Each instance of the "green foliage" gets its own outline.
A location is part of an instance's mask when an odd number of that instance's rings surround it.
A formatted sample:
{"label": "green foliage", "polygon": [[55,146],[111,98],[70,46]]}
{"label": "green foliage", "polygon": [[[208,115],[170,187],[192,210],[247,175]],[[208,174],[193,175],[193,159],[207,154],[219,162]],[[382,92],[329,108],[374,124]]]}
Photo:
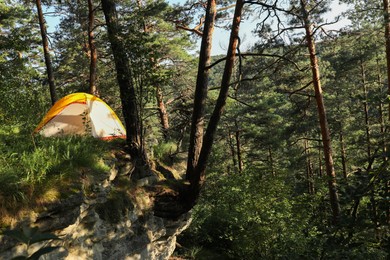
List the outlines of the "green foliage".
{"label": "green foliage", "polygon": [[[194,209],[194,223],[183,239],[189,258],[208,259],[383,259],[388,258],[389,238],[389,181],[388,151],[383,146],[390,143],[387,131],[388,103],[386,80],[385,40],[378,26],[382,26],[382,10],[369,1],[345,0],[342,2],[355,3],[356,12],[349,12],[354,25],[334,38],[321,38],[317,45],[321,77],[331,133],[340,199],[343,215],[339,226],[331,226],[322,148],[318,126],[318,118],[311,85],[310,64],[301,40],[301,31],[288,35],[289,42],[283,42],[283,37],[273,37],[273,26],[264,24],[258,26],[258,44],[251,50],[265,56],[241,56],[240,67],[236,66],[234,80],[244,79],[233,84],[209,163],[206,185],[198,206]],[[30,134],[49,106],[48,90],[33,8],[18,0],[6,0],[0,3],[0,181],[0,209],[16,209],[19,204],[29,205],[33,197],[41,194],[53,184],[64,187],[70,179],[79,181],[79,169],[88,168],[95,174],[108,169],[99,162],[107,144],[94,139],[81,137],[43,138]],[[153,150],[154,158],[170,163],[173,153],[185,151],[188,137],[197,59],[186,52],[192,45],[186,32],[175,30],[174,24],[167,21],[178,21],[180,25],[189,26],[203,17],[203,7],[190,0],[189,5],[173,9],[166,2],[158,0],[117,2],[119,22],[125,34],[122,38],[131,66],[132,80],[137,89],[138,110],[142,125],[143,145]],[[87,18],[87,3],[80,1],[62,1],[55,6],[60,23],[51,42],[51,47],[55,53],[54,70],[60,96],[76,91],[86,91],[88,84],[89,56],[86,36]],[[104,26],[97,24],[94,34],[98,51],[97,84],[102,98],[116,110],[120,109],[114,66]],[[218,93],[223,66],[222,61],[211,68],[205,122]],[[161,89],[168,113],[170,128],[167,140],[163,141],[156,105],[156,87]],[[118,216],[125,213],[117,210],[129,201],[118,191],[99,210],[102,217]],[[312,10],[317,25],[322,24],[321,17],[329,3],[323,1]],[[238,174],[238,145],[244,171]],[[96,21],[104,19],[100,8],[95,8]],[[289,1],[296,6],[290,10],[297,13],[299,1]],[[307,188],[311,181],[315,190],[310,195]],[[346,170],[347,179],[341,180],[343,166]],[[220,7],[226,7],[231,1],[222,1]],[[301,24],[298,19],[292,18],[289,22]],[[368,105],[368,115],[364,111],[364,105]],[[26,234],[18,238],[27,241]],[[186,8],[193,4],[199,9]],[[342,156],[343,148],[345,153],[344,163]]]}
{"label": "green foliage", "polygon": [[177,145],[173,142],[161,142],[153,147],[153,153],[155,158],[160,160],[163,161],[169,161],[172,156],[172,154],[176,152],[177,148]]}
{"label": "green foliage", "polygon": [[[9,236],[9,237],[13,238],[26,245],[26,251],[29,252],[30,246],[36,243],[47,241],[56,240],[60,239],[56,235],[49,233],[43,233],[39,232],[37,227],[31,227],[24,226],[20,229],[8,230],[3,231],[3,235]],[[11,259],[16,260],[20,260],[24,259],[29,260],[38,260],[42,256],[51,252],[59,248],[58,246],[54,247],[48,246],[42,246],[42,247],[30,255],[28,256],[18,256]]]}
{"label": "green foliage", "polygon": [[[226,110],[209,164],[209,173],[199,204],[195,209],[193,225],[178,242],[184,247],[180,253],[189,255],[188,250],[202,248],[194,258],[203,259],[387,259],[389,255],[388,190],[389,173],[387,155],[382,147],[388,143],[388,134],[384,131],[388,115],[387,86],[382,85],[385,78],[385,62],[383,37],[377,30],[365,28],[352,34],[341,35],[336,39],[328,39],[318,44],[318,49],[324,94],[332,140],[342,214],[341,223],[336,226],[331,224],[330,210],[321,139],[318,129],[318,118],[309,69],[297,70],[295,66],[276,59],[242,59],[241,77],[245,80],[232,87]],[[296,55],[292,60],[301,68],[306,68],[308,61],[303,55],[304,49],[294,45],[290,46],[266,48],[262,45],[258,52],[281,54],[292,50]],[[244,169],[241,175],[237,173],[237,145],[234,135],[238,130],[240,134],[241,155]],[[209,82],[217,82],[220,77],[218,68]],[[341,180],[343,166],[349,178]],[[366,122],[364,110],[365,103],[369,108]],[[307,191],[310,183],[314,186],[314,191]],[[371,147],[371,154],[367,153],[367,147]],[[342,148],[346,157],[342,159]],[[367,127],[370,137],[367,141]]]}
{"label": "green foliage", "polygon": [[296,257],[301,256],[305,253],[303,244],[308,240],[303,233],[299,234],[294,230],[303,230],[308,227],[310,211],[300,212],[295,209],[297,202],[289,200],[289,194],[284,190],[287,186],[281,179],[271,178],[265,178],[254,172],[245,172],[245,175],[225,175],[221,176],[216,174],[209,176],[207,184],[201,198],[200,205],[195,211],[194,223],[190,228],[190,238],[195,240],[206,249],[213,249],[231,259],[267,259],[271,257]]}
{"label": "green foliage", "polygon": [[50,179],[65,179],[75,174],[81,168],[88,168],[96,174],[107,171],[107,167],[101,163],[101,159],[104,155],[105,148],[108,144],[97,139],[85,137],[74,136],[58,138],[45,138],[38,136],[32,136],[25,133],[19,133],[15,130],[6,134],[4,130],[0,135],[0,179],[3,185],[0,194],[2,199],[1,203],[9,206],[17,202],[22,203],[28,202],[31,198],[29,192],[41,186],[45,186]]}
{"label": "green foliage", "polygon": [[[386,244],[380,245],[373,235],[374,229],[365,227],[359,223],[361,230],[355,230],[352,240],[349,236],[350,232],[350,222],[345,215],[345,224],[335,228],[329,228],[328,223],[330,216],[327,212],[328,204],[324,200],[327,190],[318,191],[315,195],[304,194],[296,195],[293,184],[286,174],[281,173],[277,176],[265,176],[255,171],[246,171],[240,175],[214,173],[208,176],[208,180],[198,205],[195,207],[193,223],[179,240],[180,245],[188,247],[187,251],[182,249],[181,254],[189,254],[194,244],[194,249],[201,247],[197,252],[195,259],[204,259],[202,255],[208,255],[211,250],[214,254],[210,259],[317,259],[321,258],[330,259],[334,258],[363,259],[386,259]],[[363,202],[362,210],[367,209]]]}

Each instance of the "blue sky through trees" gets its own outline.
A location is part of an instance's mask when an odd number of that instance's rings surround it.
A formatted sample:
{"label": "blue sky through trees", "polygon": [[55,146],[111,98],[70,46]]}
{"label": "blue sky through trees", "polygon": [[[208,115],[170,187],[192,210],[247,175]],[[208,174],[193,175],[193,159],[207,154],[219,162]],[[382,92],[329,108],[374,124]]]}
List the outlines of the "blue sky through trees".
{"label": "blue sky through trees", "polygon": [[[253,33],[257,23],[255,15],[252,15],[247,19],[242,20],[240,28],[241,48],[242,52],[248,51],[250,47],[254,45],[256,41],[256,37]],[[215,29],[212,46],[212,55],[221,55],[226,54],[229,40],[230,31],[217,27]],[[331,11],[323,18],[328,22],[334,21],[335,18],[347,9],[347,5],[345,4],[340,5],[338,0],[331,2]],[[47,22],[49,34],[55,31],[57,26],[60,21],[60,16],[56,14],[49,8],[45,10],[45,18]],[[330,30],[337,30],[349,24],[349,22],[344,16],[335,24],[326,26],[325,29]],[[168,0],[169,3],[174,4],[184,4],[187,0]],[[198,45],[199,46],[201,38],[199,36]]]}

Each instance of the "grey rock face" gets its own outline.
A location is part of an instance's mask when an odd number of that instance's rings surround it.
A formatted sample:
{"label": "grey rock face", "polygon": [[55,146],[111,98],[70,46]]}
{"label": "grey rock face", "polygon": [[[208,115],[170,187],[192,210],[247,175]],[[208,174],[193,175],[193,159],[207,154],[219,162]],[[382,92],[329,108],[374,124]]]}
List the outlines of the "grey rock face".
{"label": "grey rock face", "polygon": [[[136,194],[132,194],[132,190],[123,190],[115,193],[116,188],[114,184],[117,174],[122,172],[121,167],[112,166],[118,171],[107,173],[107,177],[104,181],[93,184],[94,196],[90,196],[81,192],[63,201],[59,201],[47,207],[44,212],[37,213],[35,218],[27,221],[29,225],[39,227],[41,232],[50,232],[56,234],[62,240],[38,243],[30,248],[30,252],[26,252],[25,245],[20,244],[7,237],[0,236],[0,259],[10,259],[15,256],[31,254],[43,246],[61,246],[56,250],[43,256],[39,259],[55,260],[62,259],[70,260],[85,259],[107,260],[112,259],[139,259],[158,260],[168,259],[175,250],[177,235],[187,228],[191,221],[190,213],[185,213],[175,219],[163,218],[155,215],[153,209],[153,197],[143,193],[141,197]],[[143,182],[132,189],[149,184]],[[123,164],[127,172],[129,167],[128,163]]]}

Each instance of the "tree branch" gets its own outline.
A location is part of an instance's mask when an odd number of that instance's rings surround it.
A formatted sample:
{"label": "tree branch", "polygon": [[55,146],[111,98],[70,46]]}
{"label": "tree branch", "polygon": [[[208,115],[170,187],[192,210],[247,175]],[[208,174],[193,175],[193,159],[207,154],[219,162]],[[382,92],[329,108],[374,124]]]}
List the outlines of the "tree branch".
{"label": "tree branch", "polygon": [[181,29],[188,31],[193,32],[198,35],[201,36],[204,34],[200,31],[194,28],[190,28],[177,24],[176,23],[176,28]]}

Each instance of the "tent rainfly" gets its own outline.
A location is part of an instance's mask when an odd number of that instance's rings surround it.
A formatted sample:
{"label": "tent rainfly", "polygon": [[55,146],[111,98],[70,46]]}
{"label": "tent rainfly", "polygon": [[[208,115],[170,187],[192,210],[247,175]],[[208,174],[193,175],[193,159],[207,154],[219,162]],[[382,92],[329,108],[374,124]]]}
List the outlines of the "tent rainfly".
{"label": "tent rainfly", "polygon": [[39,124],[34,131],[34,133],[39,133],[46,137],[69,135],[91,135],[96,138],[107,140],[118,138],[126,138],[126,133],[125,129],[117,115],[115,113],[104,101],[97,97],[86,93],[75,93],[64,97],[56,102]]}

